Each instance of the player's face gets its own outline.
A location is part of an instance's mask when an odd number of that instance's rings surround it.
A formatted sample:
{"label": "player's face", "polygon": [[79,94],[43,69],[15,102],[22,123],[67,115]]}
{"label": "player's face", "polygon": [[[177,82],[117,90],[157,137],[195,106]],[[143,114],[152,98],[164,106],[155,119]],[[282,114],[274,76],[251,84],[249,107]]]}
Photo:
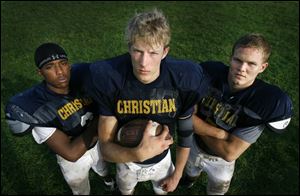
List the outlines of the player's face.
{"label": "player's face", "polygon": [[67,60],[63,59],[59,59],[61,60],[55,60],[48,63],[38,70],[39,74],[43,76],[50,90],[60,94],[64,94],[68,93],[68,88],[70,77],[70,65]]}
{"label": "player's face", "polygon": [[229,72],[228,79],[230,86],[233,91],[236,91],[241,90],[250,86],[254,81],[259,73],[262,73],[268,65],[268,63],[263,61],[263,53],[259,50],[255,48],[237,48],[231,58],[231,64]]}
{"label": "player's face", "polygon": [[167,55],[169,48],[161,45],[157,46],[151,46],[147,44],[141,40],[137,40],[130,48],[129,50],[131,57],[133,68],[133,72],[136,78],[141,82],[145,84],[151,83],[152,82],[159,77],[160,71],[160,64],[162,59]]}

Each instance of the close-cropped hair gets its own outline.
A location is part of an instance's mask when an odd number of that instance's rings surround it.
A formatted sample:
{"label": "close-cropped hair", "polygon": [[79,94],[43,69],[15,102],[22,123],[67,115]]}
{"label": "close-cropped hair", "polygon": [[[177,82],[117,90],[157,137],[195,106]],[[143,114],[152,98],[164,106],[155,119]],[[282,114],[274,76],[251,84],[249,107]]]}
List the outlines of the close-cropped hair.
{"label": "close-cropped hair", "polygon": [[235,42],[235,43],[232,49],[232,56],[233,56],[236,49],[241,48],[255,48],[263,52],[263,61],[267,63],[271,53],[271,47],[267,40],[265,39],[263,35],[256,33],[252,33],[243,36]]}
{"label": "close-cropped hair", "polygon": [[166,47],[169,45],[171,37],[170,28],[167,18],[164,16],[163,12],[155,8],[153,10],[148,12],[136,13],[134,17],[130,20],[126,28],[125,35],[125,39],[129,47],[131,47],[137,40],[141,40],[145,42],[147,44],[153,47],[154,46],[162,45],[162,46]]}

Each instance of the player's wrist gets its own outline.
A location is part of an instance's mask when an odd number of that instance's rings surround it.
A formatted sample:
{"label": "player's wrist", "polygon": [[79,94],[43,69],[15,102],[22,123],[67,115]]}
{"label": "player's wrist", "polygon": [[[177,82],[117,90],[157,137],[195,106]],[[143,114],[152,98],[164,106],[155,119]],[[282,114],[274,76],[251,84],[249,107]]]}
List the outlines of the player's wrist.
{"label": "player's wrist", "polygon": [[142,150],[138,145],[137,147],[133,148],[132,149],[132,153],[133,151],[132,155],[137,162],[144,162],[142,161],[146,160],[144,154]]}
{"label": "player's wrist", "polygon": [[183,172],[184,171],[179,171],[175,169],[173,176],[175,179],[179,181],[182,176]]}

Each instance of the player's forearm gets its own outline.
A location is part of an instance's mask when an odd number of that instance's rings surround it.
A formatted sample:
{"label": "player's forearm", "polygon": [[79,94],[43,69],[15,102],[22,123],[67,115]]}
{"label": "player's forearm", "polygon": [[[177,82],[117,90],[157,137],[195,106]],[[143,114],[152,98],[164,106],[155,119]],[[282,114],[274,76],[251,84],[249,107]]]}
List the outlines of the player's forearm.
{"label": "player's forearm", "polygon": [[77,161],[86,151],[87,147],[84,140],[82,136],[79,136],[73,139],[72,138],[61,131],[57,129],[47,141],[46,139],[46,143],[49,147],[49,148],[62,157],[67,160],[73,162]]}
{"label": "player's forearm", "polygon": [[[98,139],[97,132],[97,119],[93,119],[89,124],[82,134],[74,138],[71,137],[66,135],[59,130],[56,131],[56,133],[53,138],[53,142],[49,141],[48,144],[56,153],[68,160],[74,162],[78,160],[85,152],[95,144]],[[55,144],[56,142],[56,145],[52,145]]]}
{"label": "player's forearm", "polygon": [[176,149],[176,159],[174,175],[179,180],[182,176],[184,168],[189,156],[190,150],[190,148],[185,148],[177,146]]}
{"label": "player's forearm", "polygon": [[98,139],[98,134],[96,133],[98,133],[97,129],[98,123],[98,119],[96,118],[94,118],[90,123],[85,131],[84,132],[83,131],[82,138],[87,149],[93,145],[95,144],[95,143]]}
{"label": "player's forearm", "polygon": [[[91,131],[87,131],[87,129],[83,134],[75,138],[76,139],[71,140],[69,147],[69,151],[68,155],[70,156],[69,161],[76,161],[90,148],[95,144],[98,139],[97,133],[95,130]],[[95,128],[96,127],[92,128],[95,129]]]}
{"label": "player's forearm", "polygon": [[132,162],[136,162],[141,161],[138,155],[137,149],[136,148],[132,148],[124,147],[112,142],[100,142],[101,148],[101,152],[103,156],[103,157],[106,161],[118,163]]}
{"label": "player's forearm", "polygon": [[214,138],[222,139],[226,140],[228,137],[228,133],[225,131],[212,125],[211,125],[200,118],[198,116],[194,115],[193,116],[193,120],[194,132],[199,135],[215,137]]}
{"label": "player's forearm", "polygon": [[118,123],[116,118],[113,116],[99,116],[98,131],[99,140],[101,153],[103,157],[106,161],[118,163],[121,163],[135,161],[137,160],[135,150],[134,148],[129,148],[123,147],[115,143],[115,137],[117,130]]}
{"label": "player's forearm", "polygon": [[[62,157],[67,160],[72,162],[76,162],[86,151],[86,147],[83,141],[79,141],[82,139],[78,139],[77,141],[73,142],[73,144],[66,145],[64,148],[64,150],[58,150],[54,148],[55,149],[54,152],[55,152]],[[54,149],[52,148],[51,148],[52,150]]]}
{"label": "player's forearm", "polygon": [[190,148],[185,148],[177,146],[176,151],[176,160],[175,169],[173,173],[169,176],[160,182],[162,183],[160,184],[164,191],[169,192],[173,192],[176,188],[178,185],[180,178],[182,177],[183,171],[189,155]]}
{"label": "player's forearm", "polygon": [[221,157],[225,160],[228,161],[232,161],[238,158],[239,155],[233,150],[229,140],[222,140],[214,138],[207,136],[201,136],[201,138],[204,142],[209,148],[211,150],[217,155]]}
{"label": "player's forearm", "polygon": [[248,142],[238,137],[233,134],[230,134],[227,140],[221,140],[205,136],[201,136],[202,139],[209,148],[219,156],[226,160],[227,161],[232,161],[237,159],[244,151],[248,149],[251,144],[251,143]]}

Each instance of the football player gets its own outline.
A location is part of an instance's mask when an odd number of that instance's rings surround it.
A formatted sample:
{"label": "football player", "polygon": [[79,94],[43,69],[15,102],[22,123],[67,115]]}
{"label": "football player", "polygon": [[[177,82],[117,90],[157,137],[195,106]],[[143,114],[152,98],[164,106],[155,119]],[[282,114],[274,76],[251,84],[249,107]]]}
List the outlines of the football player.
{"label": "football player", "polygon": [[[129,53],[106,60],[95,62],[90,68],[91,73],[90,82],[87,86],[93,98],[98,103],[100,116],[98,133],[100,140],[101,150],[106,160],[117,163],[117,184],[122,194],[127,195],[133,194],[135,187],[138,182],[151,180],[155,194],[161,195],[175,190],[182,175],[184,167],[188,157],[193,134],[192,119],[193,107],[200,99],[206,85],[201,83],[203,79],[201,67],[194,63],[189,61],[175,59],[168,56],[170,37],[170,30],[168,22],[161,11],[155,9],[149,12],[138,13],[129,21],[126,31],[126,37]],[[117,129],[129,121],[139,118],[149,119],[142,141],[137,147],[131,148],[122,146],[114,142]],[[173,137],[166,139],[169,131],[174,137],[176,125],[178,138],[175,169],[171,159],[170,146],[173,142]],[[151,121],[155,121],[165,126],[162,135],[152,137],[149,131],[152,125]]]}
{"label": "football player", "polygon": [[6,118],[11,131],[16,134],[22,134],[31,131],[34,139],[38,144],[44,143],[56,154],[57,160],[66,181],[72,190],[74,195],[86,195],[90,193],[89,172],[91,167],[99,176],[107,176],[108,172],[106,164],[101,155],[98,142],[97,129],[98,118],[94,118],[95,112],[92,99],[84,95],[81,86],[86,71],[88,70],[89,64],[77,64],[72,66],[69,64],[67,55],[63,48],[54,43],[44,43],[37,48],[35,52],[35,62],[38,69],[38,74],[42,76],[44,81],[33,87],[12,97],[9,101],[6,107]]}
{"label": "football player", "polygon": [[[291,100],[286,93],[276,86],[267,83],[257,78],[268,66],[268,60],[271,52],[271,48],[269,44],[263,36],[259,34],[249,34],[240,38],[233,46],[230,64],[230,68],[221,62],[205,62],[200,64],[209,76],[211,85],[207,95],[199,102],[197,114],[194,117],[194,130],[196,134],[194,135],[193,146],[185,170],[185,176],[182,180],[182,184],[190,188],[203,170],[208,175],[207,194],[218,195],[224,194],[228,191],[232,177],[234,172],[235,162],[260,136],[263,130],[267,127],[271,130],[277,133],[282,133],[288,125],[291,119],[292,113],[292,104]],[[204,131],[225,130],[228,134],[227,139],[218,139],[201,135]]]}

